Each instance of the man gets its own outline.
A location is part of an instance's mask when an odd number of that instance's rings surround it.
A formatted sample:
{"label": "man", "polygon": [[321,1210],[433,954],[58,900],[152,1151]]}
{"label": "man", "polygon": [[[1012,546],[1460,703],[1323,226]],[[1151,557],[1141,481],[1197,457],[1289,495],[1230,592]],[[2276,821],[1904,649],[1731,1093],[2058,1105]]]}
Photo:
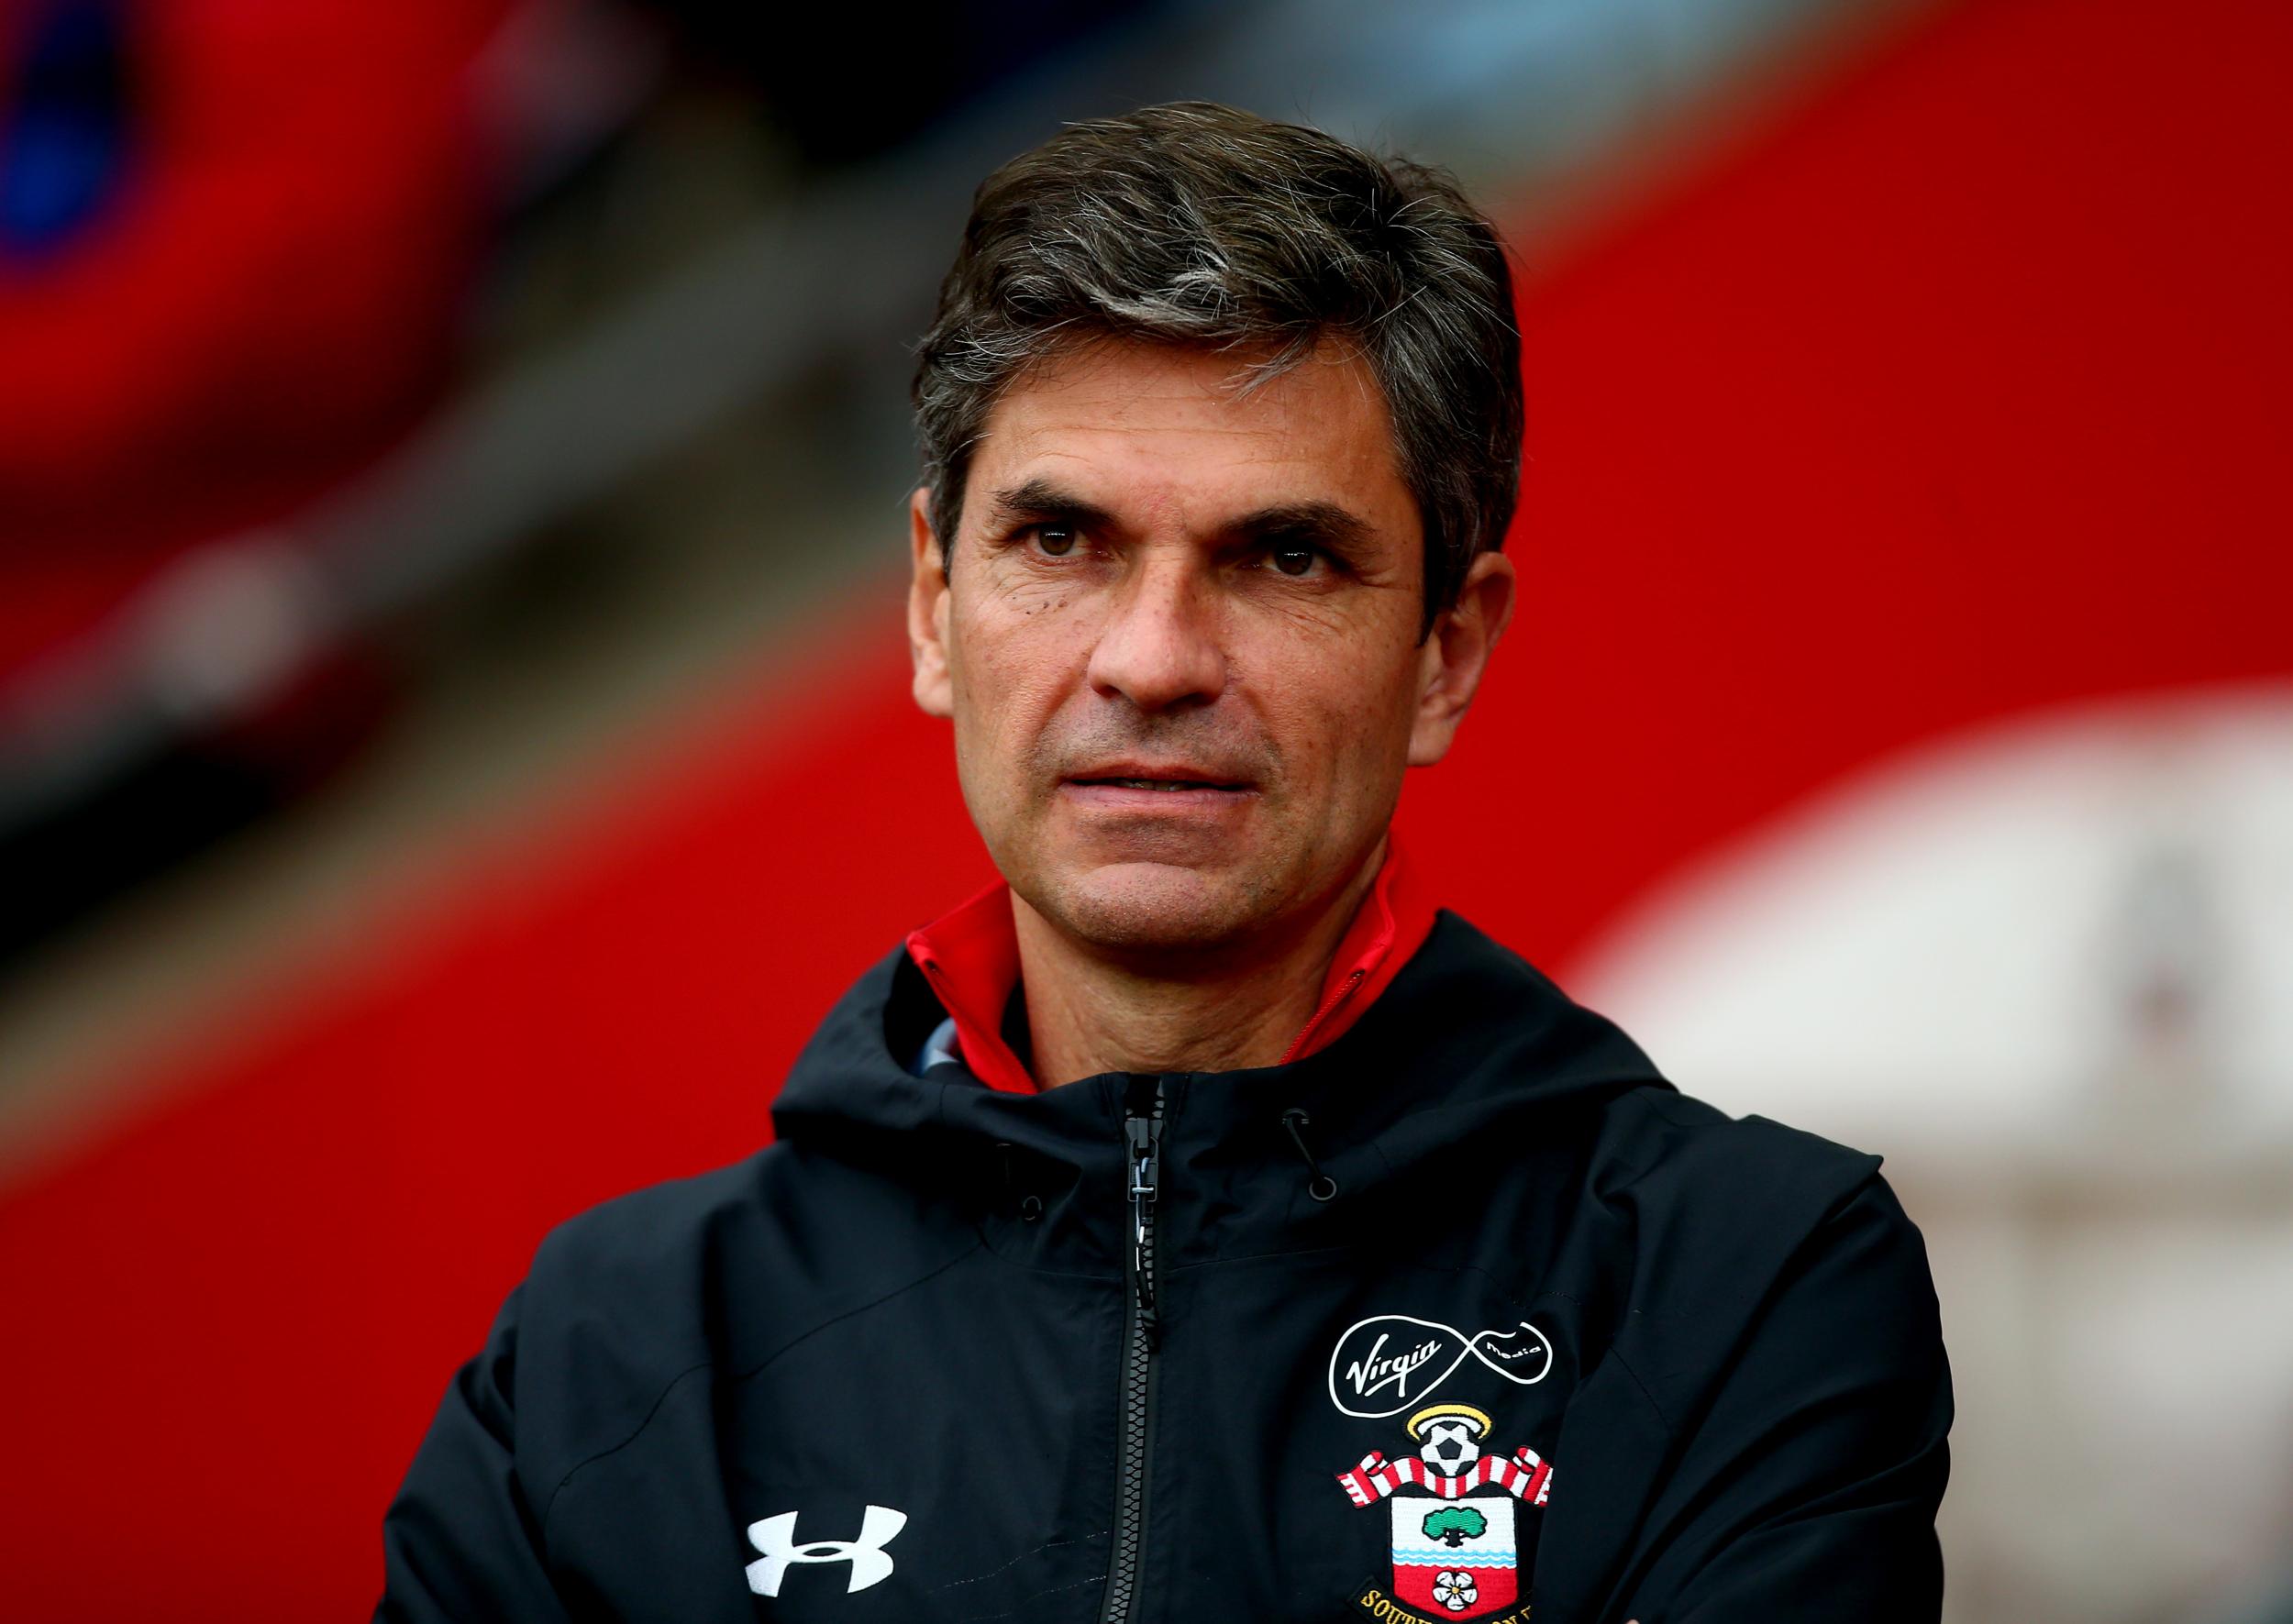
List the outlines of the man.
{"label": "man", "polygon": [[1405,771],[1446,752],[1513,608],[1514,572],[1499,550],[1517,484],[1522,406],[1509,279],[1496,235],[1441,175],[1220,107],[1183,104],[1070,128],[984,183],[917,369],[926,482],[913,500],[910,623],[918,702],[951,720],[966,804],[1007,882],[908,938],[831,1012],[779,1096],[776,1144],[734,1168],[615,1201],[555,1232],[445,1404],[387,1520],[385,1618],[975,1620],[1546,1618],[1570,1624],[1935,1618],[1949,1389],[1922,1245],[1866,1155],[1682,1099],[1620,1032],[1419,891],[1387,830]]}

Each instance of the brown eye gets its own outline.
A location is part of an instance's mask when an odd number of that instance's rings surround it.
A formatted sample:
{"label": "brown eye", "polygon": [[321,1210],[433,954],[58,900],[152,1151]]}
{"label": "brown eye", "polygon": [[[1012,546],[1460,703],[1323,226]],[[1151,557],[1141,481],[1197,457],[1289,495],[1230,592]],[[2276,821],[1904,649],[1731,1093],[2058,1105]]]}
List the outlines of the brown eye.
{"label": "brown eye", "polygon": [[1037,547],[1047,556],[1063,557],[1070,553],[1075,544],[1076,532],[1069,527],[1047,525],[1035,526],[1035,535]]}
{"label": "brown eye", "polygon": [[1313,547],[1298,545],[1279,545],[1271,549],[1270,558],[1276,569],[1286,575],[1303,576],[1312,569],[1316,556]]}

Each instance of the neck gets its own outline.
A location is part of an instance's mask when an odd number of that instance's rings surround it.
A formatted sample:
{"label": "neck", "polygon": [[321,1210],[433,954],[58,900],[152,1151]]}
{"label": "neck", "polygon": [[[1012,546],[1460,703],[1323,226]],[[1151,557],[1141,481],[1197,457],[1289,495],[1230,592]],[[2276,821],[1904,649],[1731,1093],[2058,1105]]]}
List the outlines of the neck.
{"label": "neck", "polygon": [[1158,1072],[1229,1070],[1274,1066],[1314,1014],[1330,966],[1385,856],[1383,842],[1316,916],[1279,939],[1177,967],[1113,957],[1070,938],[1014,893],[1012,900],[1036,1078],[1045,1088],[1110,1071]]}

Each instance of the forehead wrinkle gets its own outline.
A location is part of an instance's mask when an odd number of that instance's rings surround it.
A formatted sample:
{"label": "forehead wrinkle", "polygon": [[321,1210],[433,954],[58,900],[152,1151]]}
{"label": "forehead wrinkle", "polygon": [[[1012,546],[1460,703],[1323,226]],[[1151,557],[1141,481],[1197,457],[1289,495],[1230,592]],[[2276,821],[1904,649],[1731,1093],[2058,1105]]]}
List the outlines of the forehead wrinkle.
{"label": "forehead wrinkle", "polygon": [[[1316,470],[1337,469],[1358,470],[1376,466],[1379,446],[1355,444],[1328,448],[1313,444],[1302,426],[1159,426],[1146,430],[1086,423],[1030,425],[1009,431],[998,449],[1017,466],[997,482],[1016,485],[1027,469],[1041,462],[1074,463],[1115,473],[1123,465],[1143,461],[1191,470],[1192,458],[1155,447],[1155,439],[1216,439],[1232,447],[1228,469],[1294,467]],[[1091,442],[1079,447],[1078,438]]]}
{"label": "forehead wrinkle", "polygon": [[1300,437],[1307,425],[1289,423],[1236,424],[1210,418],[1186,422],[1142,424],[1125,420],[1116,410],[1094,411],[1077,404],[1068,413],[1005,426],[999,438],[1023,444],[1049,436],[1080,436],[1123,441],[1145,438],[1197,437],[1243,441],[1292,442]]}

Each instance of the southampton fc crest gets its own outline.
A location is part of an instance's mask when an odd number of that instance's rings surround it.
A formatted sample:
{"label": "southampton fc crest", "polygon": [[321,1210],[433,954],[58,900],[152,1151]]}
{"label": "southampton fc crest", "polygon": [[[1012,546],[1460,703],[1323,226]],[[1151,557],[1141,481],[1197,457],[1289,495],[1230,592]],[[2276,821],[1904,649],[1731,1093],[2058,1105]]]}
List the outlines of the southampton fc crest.
{"label": "southampton fc crest", "polygon": [[[1356,1507],[1387,1506],[1390,1517],[1391,1602],[1425,1619],[1465,1619],[1510,1612],[1519,1596],[1516,1503],[1543,1507],[1548,1498],[1553,1468],[1524,1446],[1507,1457],[1484,1453],[1479,1443],[1491,1424],[1488,1414],[1464,1404],[1435,1404],[1409,1417],[1406,1430],[1419,1446],[1415,1455],[1390,1462],[1375,1451],[1336,1479]],[[1367,1593],[1357,1602],[1374,1605]]]}

